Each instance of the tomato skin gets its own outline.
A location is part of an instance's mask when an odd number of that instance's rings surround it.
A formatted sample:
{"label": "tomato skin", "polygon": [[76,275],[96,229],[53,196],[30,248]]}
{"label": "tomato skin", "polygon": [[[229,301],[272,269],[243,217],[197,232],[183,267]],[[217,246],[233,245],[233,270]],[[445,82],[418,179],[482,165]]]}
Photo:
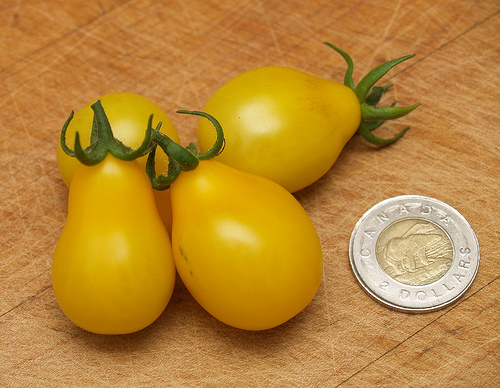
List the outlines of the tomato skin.
{"label": "tomato skin", "polygon": [[217,319],[234,327],[247,330],[265,330],[286,322],[305,308],[316,294],[322,275],[322,253],[320,241],[313,225],[305,211],[292,195],[276,183],[255,175],[242,172],[213,160],[200,162],[196,170],[182,173],[171,186],[173,214],[173,252],[177,270],[185,285],[198,303]]}
{"label": "tomato skin", "polygon": [[[260,68],[246,72],[230,80],[214,93],[205,106],[203,110],[217,118],[224,130],[226,145],[224,150],[216,159],[240,170],[265,177],[278,183],[291,192],[297,191],[313,183],[326,173],[334,163],[347,142],[358,129],[361,119],[360,104],[353,90],[342,84],[313,76],[303,72],[289,68],[272,66]],[[214,141],[213,127],[205,120],[200,120],[198,132],[198,142],[202,151],[209,149]]]}
{"label": "tomato skin", "polygon": [[[99,98],[106,113],[115,137],[126,145],[134,149],[139,147],[143,141],[149,118],[153,113],[153,129],[160,122],[162,123],[160,131],[168,136],[175,142],[180,143],[178,134],[170,119],[163,110],[147,98],[133,93],[121,92],[104,95]],[[86,148],[90,143],[90,136],[94,114],[91,105],[96,101],[92,101],[75,113],[66,131],[66,143],[72,150],[74,146],[75,132],[79,133],[82,147]],[[58,142],[57,151],[57,161],[59,170],[66,185],[70,187],[71,181],[77,167],[81,164],[77,159],[66,154]],[[170,233],[171,227],[170,193],[166,190],[154,193],[162,219]],[[168,173],[168,158],[160,149],[156,155],[156,168],[159,173]],[[137,160],[145,169],[147,154]]]}
{"label": "tomato skin", "polygon": [[75,172],[70,188],[67,221],[55,250],[52,267],[52,280],[54,292],[61,308],[71,321],[87,331],[102,334],[121,334],[130,333],[143,329],[157,319],[167,305],[171,297],[175,281],[175,267],[172,256],[170,239],[157,211],[150,183],[144,171],[136,161],[124,162],[109,155],[100,163],[91,167],[80,165]]}

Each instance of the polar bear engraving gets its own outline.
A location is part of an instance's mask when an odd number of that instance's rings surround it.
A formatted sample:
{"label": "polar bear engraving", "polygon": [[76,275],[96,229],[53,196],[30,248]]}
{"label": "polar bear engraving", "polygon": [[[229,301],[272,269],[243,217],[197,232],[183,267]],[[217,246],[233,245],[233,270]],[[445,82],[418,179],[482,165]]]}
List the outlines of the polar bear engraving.
{"label": "polar bear engraving", "polygon": [[405,284],[416,285],[428,284],[445,274],[451,265],[452,255],[452,249],[450,239],[441,228],[431,222],[425,220],[411,219],[409,220],[401,220],[391,225],[381,234],[377,248],[377,259],[383,270],[393,278]]}

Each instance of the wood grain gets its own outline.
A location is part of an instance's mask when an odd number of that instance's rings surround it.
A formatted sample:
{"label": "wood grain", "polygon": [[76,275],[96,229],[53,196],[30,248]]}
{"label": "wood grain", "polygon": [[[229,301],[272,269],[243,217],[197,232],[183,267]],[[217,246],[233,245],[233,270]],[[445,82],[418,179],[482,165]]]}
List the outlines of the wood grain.
{"label": "wood grain", "polygon": [[[353,386],[428,386],[491,387],[500,386],[499,233],[500,194],[498,190],[500,93],[500,8],[496,0],[453,0],[439,3],[430,0],[312,1],[191,1],[115,0],[111,1],[7,0],[0,7],[0,215],[1,219],[0,312],[0,386],[256,386]],[[69,322],[56,303],[49,275],[52,255],[66,218],[67,191],[56,166],[55,149],[61,127],[70,111],[107,92],[126,91],[142,94],[159,104],[171,118],[185,144],[196,139],[196,120],[175,114],[177,109],[200,109],[217,87],[243,71],[270,64],[290,66],[319,76],[341,81],[346,64],[322,42],[327,40],[348,51],[355,61],[355,82],[380,62],[413,52],[417,57],[400,65],[384,79],[396,85],[383,100],[408,105],[420,100],[422,106],[408,116],[383,126],[379,134],[388,136],[408,125],[412,128],[398,144],[377,150],[355,135],[333,168],[320,180],[296,195],[310,215],[322,240],[325,263],[323,281],[315,300],[299,315],[280,327],[264,332],[244,332],[220,324],[200,308],[178,279],[170,305],[155,323],[139,333],[123,336],[98,336],[82,331]],[[400,194],[419,194],[435,197],[457,208],[473,226],[481,246],[481,262],[477,278],[463,298],[448,308],[428,314],[412,315],[392,311],[375,302],[361,290],[351,273],[347,252],[350,233],[359,217],[376,202]]]}

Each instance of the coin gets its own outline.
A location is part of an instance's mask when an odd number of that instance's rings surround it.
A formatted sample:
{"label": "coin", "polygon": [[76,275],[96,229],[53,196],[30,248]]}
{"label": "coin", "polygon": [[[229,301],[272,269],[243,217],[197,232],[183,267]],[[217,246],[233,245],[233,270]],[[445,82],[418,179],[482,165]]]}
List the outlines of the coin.
{"label": "coin", "polygon": [[449,305],[462,296],[471,285],[477,273],[480,259],[479,245],[475,234],[469,223],[456,209],[445,203],[433,198],[417,195],[403,195],[384,200],[371,208],[357,222],[352,233],[349,246],[349,256],[353,272],[363,289],[378,301],[390,308],[413,313],[433,311]]}

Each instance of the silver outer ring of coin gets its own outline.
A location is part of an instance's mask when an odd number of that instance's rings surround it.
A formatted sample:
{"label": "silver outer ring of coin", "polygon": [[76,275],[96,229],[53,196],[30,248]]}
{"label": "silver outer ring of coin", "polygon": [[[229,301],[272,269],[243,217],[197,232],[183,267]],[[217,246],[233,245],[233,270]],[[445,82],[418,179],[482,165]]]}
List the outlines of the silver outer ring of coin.
{"label": "silver outer ring of coin", "polygon": [[[480,256],[478,240],[472,228],[468,222],[457,210],[445,203],[433,198],[417,195],[403,195],[387,199],[375,205],[362,216],[354,227],[351,237],[349,247],[350,262],[355,276],[364,290],[378,301],[390,308],[406,312],[416,313],[429,312],[448,306],[462,296],[471,285],[478,271]],[[420,285],[411,285],[402,283],[387,274],[381,267],[377,258],[376,248],[378,239],[385,229],[397,221],[411,218],[425,220],[439,226],[447,235],[452,245],[452,258],[451,265],[443,276],[430,284]]]}

